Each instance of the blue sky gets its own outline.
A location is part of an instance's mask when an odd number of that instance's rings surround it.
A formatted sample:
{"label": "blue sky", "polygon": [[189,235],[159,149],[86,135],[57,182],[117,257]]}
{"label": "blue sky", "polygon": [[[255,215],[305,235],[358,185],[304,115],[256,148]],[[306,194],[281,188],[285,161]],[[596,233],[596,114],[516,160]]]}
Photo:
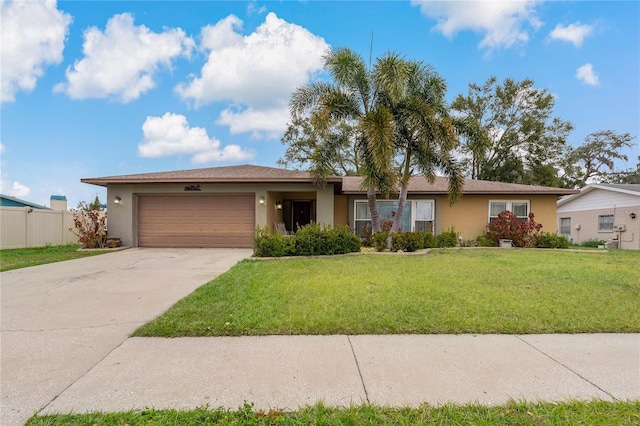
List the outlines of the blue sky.
{"label": "blue sky", "polygon": [[[534,79],[536,88],[547,89],[556,96],[556,115],[575,124],[569,143],[579,145],[587,134],[604,129],[640,136],[640,2],[478,1],[434,2],[430,1],[346,2],[329,1],[229,2],[203,1],[57,1],[2,1],[0,192],[47,205],[51,194],[66,195],[71,208],[98,195],[106,202],[104,189],[80,183],[81,178],[250,163],[273,167],[286,148],[279,141],[288,121],[288,99],[294,88],[323,77],[320,55],[329,47],[346,46],[368,58],[373,32],[373,58],[391,49],[432,65],[448,82],[448,100],[467,91],[469,82],[481,84],[490,76]],[[633,167],[640,150],[637,145],[626,153],[631,159],[624,167]]]}

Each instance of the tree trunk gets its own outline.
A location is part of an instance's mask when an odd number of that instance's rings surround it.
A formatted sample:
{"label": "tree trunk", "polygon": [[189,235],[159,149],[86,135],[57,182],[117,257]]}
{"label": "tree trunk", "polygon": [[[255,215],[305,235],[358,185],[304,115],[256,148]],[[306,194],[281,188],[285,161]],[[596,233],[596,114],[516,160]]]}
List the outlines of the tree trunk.
{"label": "tree trunk", "polygon": [[376,201],[376,190],[374,187],[370,187],[367,191],[367,195],[368,203],[370,211],[372,228],[372,234],[376,233],[381,231],[377,206]]}
{"label": "tree trunk", "polygon": [[408,180],[402,184],[400,192],[398,201],[398,205],[393,224],[390,233],[397,232],[401,229],[402,219],[404,213],[404,209],[407,197],[408,189]]}
{"label": "tree trunk", "polygon": [[[391,233],[396,232],[399,230],[402,222],[402,218],[404,211],[405,204],[407,197],[409,181],[411,177],[411,160],[412,152],[410,148],[407,148],[405,155],[404,168],[403,174],[401,180],[401,188],[398,201],[398,206],[394,220],[391,230]],[[390,247],[390,239],[388,244]]]}

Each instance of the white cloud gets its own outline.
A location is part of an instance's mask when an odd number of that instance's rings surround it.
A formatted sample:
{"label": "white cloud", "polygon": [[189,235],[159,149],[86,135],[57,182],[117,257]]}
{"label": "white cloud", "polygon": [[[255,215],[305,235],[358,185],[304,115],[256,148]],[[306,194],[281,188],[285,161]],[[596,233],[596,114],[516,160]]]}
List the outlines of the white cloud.
{"label": "white cloud", "polygon": [[28,196],[31,192],[31,189],[28,187],[19,183],[18,181],[14,181],[11,187],[8,191],[8,195],[11,196],[19,198],[24,198]]}
{"label": "white cloud", "polygon": [[[329,47],[325,41],[304,28],[280,19],[273,13],[269,13],[262,24],[252,33],[246,36],[241,35],[242,20],[232,15],[221,20],[214,25],[203,28],[201,46],[209,52],[208,60],[201,70],[201,75],[194,77],[189,83],[177,85],[176,91],[184,100],[192,101],[196,108],[217,101],[231,101],[234,106],[225,110],[219,118],[219,122],[231,126],[231,132],[266,132],[270,134],[284,131],[288,117],[288,103],[290,95],[296,88],[305,84],[323,68],[322,56]],[[257,120],[240,123],[246,119]]]}
{"label": "white cloud", "polygon": [[126,13],[110,17],[104,32],[95,27],[91,27],[84,32],[83,54],[84,58],[75,62],[73,67],[66,70],[67,82],[56,85],[55,91],[65,93],[73,99],[100,98],[110,98],[125,103],[135,100],[142,94],[156,86],[155,76],[161,67],[171,68],[173,60],[180,56],[189,56],[194,46],[193,40],[185,35],[182,29],[166,29],[161,33],[154,33],[144,25],[134,26],[134,19],[131,14]]}
{"label": "white cloud", "polygon": [[595,86],[599,84],[599,79],[596,73],[594,72],[592,64],[588,63],[577,69],[575,76],[577,79],[588,85]]}
{"label": "white cloud", "polygon": [[13,102],[16,94],[19,90],[30,92],[35,88],[37,80],[44,74],[44,66],[51,64],[59,64],[63,59],[64,42],[68,32],[68,28],[72,20],[71,16],[58,10],[55,0],[47,1],[17,1],[0,3],[0,15],[2,23],[0,31],[2,42],[0,60],[2,65],[0,97],[0,103]]}
{"label": "white cloud", "polygon": [[144,138],[137,148],[140,156],[153,158],[177,155],[191,155],[191,161],[196,164],[211,162],[230,162],[250,159],[254,157],[254,152],[243,150],[239,145],[231,145],[221,146],[221,141],[216,138],[209,138],[206,129],[199,127],[190,127],[185,116],[167,112],[161,117],[148,116],[142,127]]}
{"label": "white cloud", "polygon": [[264,133],[267,138],[277,138],[282,134],[283,126],[290,118],[288,106],[284,105],[280,105],[273,108],[257,110],[250,108],[240,110],[232,107],[227,108],[221,112],[220,117],[216,120],[216,124],[229,126],[229,129],[232,134],[247,133],[252,133],[252,137],[256,139],[260,139]]}
{"label": "white cloud", "polygon": [[6,149],[5,145],[1,143],[0,144],[0,153],[4,153]]}
{"label": "white cloud", "polygon": [[433,28],[449,38],[453,38],[459,31],[470,30],[484,34],[484,39],[479,43],[479,47],[491,50],[498,48],[508,48],[516,44],[529,42],[529,35],[525,27],[526,23],[536,31],[542,24],[537,17],[535,7],[537,2],[533,0],[513,1],[486,1],[482,0],[466,1],[447,1],[411,0],[412,6],[419,6],[422,14],[428,17],[437,19],[437,25]]}
{"label": "white cloud", "polygon": [[248,5],[247,8],[247,13],[249,16],[255,14],[262,14],[266,12],[267,8],[265,5],[258,7],[257,1],[255,0],[251,0]]}
{"label": "white cloud", "polygon": [[593,27],[589,25],[585,25],[578,23],[568,25],[565,27],[559,24],[551,31],[550,36],[551,39],[565,41],[573,43],[575,47],[581,47],[584,39],[592,33]]}

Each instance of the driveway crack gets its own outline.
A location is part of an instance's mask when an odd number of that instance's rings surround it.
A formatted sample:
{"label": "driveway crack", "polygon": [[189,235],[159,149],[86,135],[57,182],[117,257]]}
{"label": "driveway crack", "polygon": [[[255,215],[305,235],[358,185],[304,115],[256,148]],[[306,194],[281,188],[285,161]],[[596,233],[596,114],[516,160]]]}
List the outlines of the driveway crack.
{"label": "driveway crack", "polygon": [[359,364],[350,336],[346,335],[353,355],[354,359],[358,372],[363,388],[365,394],[366,404],[370,404],[368,393]]}
{"label": "driveway crack", "polygon": [[566,369],[580,378],[593,386],[604,393],[608,395],[615,401],[619,401],[615,396],[595,383],[579,373],[567,365],[554,358],[540,349],[519,336],[515,334],[515,337],[535,350],[559,365]]}

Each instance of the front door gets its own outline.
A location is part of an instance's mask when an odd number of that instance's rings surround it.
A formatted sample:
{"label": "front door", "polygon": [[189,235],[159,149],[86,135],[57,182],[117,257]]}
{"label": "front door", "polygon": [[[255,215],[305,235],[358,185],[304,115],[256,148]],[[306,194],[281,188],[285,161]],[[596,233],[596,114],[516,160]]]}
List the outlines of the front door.
{"label": "front door", "polygon": [[311,214],[312,210],[312,201],[292,201],[292,220],[293,230],[297,231],[298,228],[310,223],[312,218]]}

